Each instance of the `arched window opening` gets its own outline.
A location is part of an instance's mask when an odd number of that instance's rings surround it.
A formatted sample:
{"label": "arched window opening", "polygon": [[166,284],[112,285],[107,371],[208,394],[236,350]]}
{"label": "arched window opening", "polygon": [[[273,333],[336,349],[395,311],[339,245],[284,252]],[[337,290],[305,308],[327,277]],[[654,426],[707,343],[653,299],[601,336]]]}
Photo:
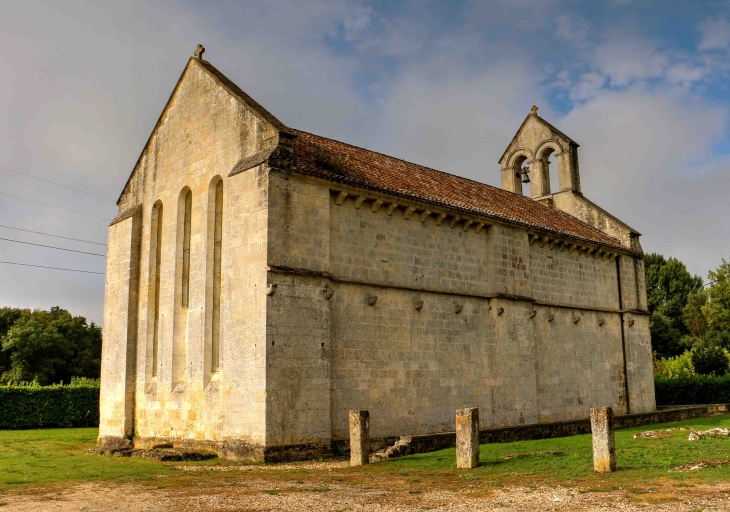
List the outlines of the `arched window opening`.
{"label": "arched window opening", "polygon": [[528,165],[528,161],[526,156],[519,156],[514,160],[513,169],[515,173],[516,181],[516,191],[528,197],[531,197],[531,179],[530,169]]}
{"label": "arched window opening", "polygon": [[182,254],[182,281],[181,285],[182,291],[182,307],[187,308],[189,304],[190,261],[191,224],[192,192],[188,190],[184,198],[183,227]]}
{"label": "arched window opening", "polygon": [[559,185],[558,168],[558,164],[557,157],[555,152],[551,152],[548,158],[548,171],[545,176],[548,176],[550,189],[549,188],[549,193],[554,193],[559,192],[560,188]]}
{"label": "arched window opening", "polygon": [[221,264],[222,258],[223,207],[223,183],[222,180],[215,185],[212,226],[212,248],[212,309],[211,342],[211,372],[215,373],[219,370],[220,364],[220,338],[221,300],[222,268]]}
{"label": "arched window opening", "polygon": [[192,194],[189,188],[185,187],[180,193],[178,200],[176,230],[175,275],[175,308],[173,318],[172,356],[172,381],[175,385],[185,382],[187,373],[187,344],[188,310],[190,291],[190,268],[191,226]]}
{"label": "arched window opening", "polygon": [[162,203],[158,201],[153,208],[151,220],[150,246],[150,253],[152,257],[150,268],[151,274],[150,278],[153,288],[153,296],[152,313],[153,321],[152,330],[153,330],[151,347],[152,365],[151,372],[153,377],[157,376],[159,345],[160,311],[160,284],[162,252],[163,210]]}
{"label": "arched window opening", "polygon": [[556,154],[557,154],[554,148],[548,147],[541,154],[540,159],[542,166],[542,175],[544,182],[542,188],[542,195],[547,195],[559,191],[558,176],[558,166]]}

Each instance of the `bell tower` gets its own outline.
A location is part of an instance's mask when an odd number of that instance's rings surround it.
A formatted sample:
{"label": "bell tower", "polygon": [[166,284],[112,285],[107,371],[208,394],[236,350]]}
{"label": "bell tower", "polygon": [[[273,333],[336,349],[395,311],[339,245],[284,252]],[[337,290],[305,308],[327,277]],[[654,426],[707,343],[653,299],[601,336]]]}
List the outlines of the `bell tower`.
{"label": "bell tower", "polygon": [[[531,183],[531,197],[552,207],[551,195],[560,192],[569,191],[581,195],[578,159],[578,144],[566,135],[546,121],[537,114],[538,107],[534,105],[499,161],[502,169],[502,188],[522,195],[522,183]],[[557,159],[558,183],[550,183],[549,157],[554,154]]]}
{"label": "bell tower", "polygon": [[[547,206],[564,212],[619,240],[629,249],[641,251],[638,239],[640,234],[614,216],[583,196],[581,189],[578,158],[578,144],[537,114],[538,107],[534,105],[498,162],[501,164],[502,189],[523,195],[523,183],[531,183],[531,198]],[[550,183],[550,158],[553,154],[556,158],[557,166],[557,183]]]}

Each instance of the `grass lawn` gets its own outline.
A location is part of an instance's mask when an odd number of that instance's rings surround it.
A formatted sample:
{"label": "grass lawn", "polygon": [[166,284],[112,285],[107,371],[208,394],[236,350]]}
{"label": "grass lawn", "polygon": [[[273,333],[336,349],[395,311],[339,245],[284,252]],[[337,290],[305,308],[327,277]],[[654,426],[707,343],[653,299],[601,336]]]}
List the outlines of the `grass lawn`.
{"label": "grass lawn", "polygon": [[56,429],[0,431],[0,492],[26,485],[40,485],[56,481],[86,481],[96,479],[149,479],[161,474],[171,474],[175,472],[173,467],[149,459],[135,458],[103,457],[86,453],[86,450],[95,446],[98,428],[77,428],[75,429]]}
{"label": "grass lawn", "polygon": [[[675,466],[694,461],[715,459],[730,460],[730,438],[687,441],[689,431],[673,431],[671,437],[656,439],[632,439],[636,432],[687,425],[702,430],[717,427],[730,427],[730,414],[616,431],[617,463],[619,470],[613,474],[597,475],[592,472],[591,435],[584,435],[564,438],[500,444],[481,445],[481,466],[471,471],[456,470],[454,449],[410,456],[361,467],[330,470],[303,469],[269,470],[262,466],[254,472],[186,471],[175,468],[181,465],[192,466],[241,465],[238,461],[213,460],[194,463],[165,462],[136,458],[103,457],[85,453],[96,443],[97,429],[59,429],[16,431],[0,431],[0,491],[44,486],[53,483],[105,480],[152,482],[157,486],[198,485],[210,478],[210,483],[250,478],[270,478],[272,482],[307,481],[317,485],[338,482],[368,486],[377,485],[422,488],[466,489],[474,484],[498,486],[512,484],[556,484],[578,486],[587,490],[635,489],[639,492],[666,484],[678,487],[727,482],[730,478],[730,466],[687,472],[669,472]],[[543,454],[539,452],[560,452],[560,454]]]}

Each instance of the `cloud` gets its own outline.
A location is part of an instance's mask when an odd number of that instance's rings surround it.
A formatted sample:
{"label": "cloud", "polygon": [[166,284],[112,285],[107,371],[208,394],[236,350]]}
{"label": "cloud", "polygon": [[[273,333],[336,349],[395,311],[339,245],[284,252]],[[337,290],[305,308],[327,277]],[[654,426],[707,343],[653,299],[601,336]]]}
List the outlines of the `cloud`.
{"label": "cloud", "polygon": [[701,36],[698,48],[700,50],[727,49],[730,44],[730,25],[723,16],[716,19],[707,18],[701,22],[698,26]]}
{"label": "cloud", "polygon": [[683,63],[678,63],[669,68],[666,73],[666,77],[669,83],[680,85],[684,87],[689,87],[695,83],[705,78],[707,71],[706,67]]}
{"label": "cloud", "polygon": [[663,74],[669,64],[669,59],[667,55],[657,50],[656,45],[647,40],[629,37],[619,34],[613,34],[608,41],[598,46],[595,51],[594,64],[596,70],[609,77],[611,86],[625,86],[635,81],[657,78]]}
{"label": "cloud", "polygon": [[582,101],[594,97],[603,87],[606,82],[606,77],[597,72],[590,72],[581,76],[578,83],[571,89],[570,94],[571,99],[575,101]]}
{"label": "cloud", "polygon": [[564,13],[557,16],[555,20],[556,24],[555,35],[559,38],[568,41],[583,41],[587,39],[590,28],[590,24],[582,18],[573,14]]}
{"label": "cloud", "polygon": [[497,186],[501,186],[498,160],[533,103],[545,104],[529,65],[507,59],[494,64],[476,75],[455,65],[437,77],[430,76],[428,70],[433,67],[425,64],[423,69],[412,70],[394,88],[383,111],[382,121],[377,130],[382,136],[374,143],[376,149],[401,158]]}
{"label": "cloud", "polygon": [[728,118],[727,109],[689,95],[681,90],[635,86],[623,91],[606,91],[574,109],[558,126],[581,144],[580,153],[581,184],[585,195],[644,234],[641,241],[645,250],[671,254],[685,261],[693,272],[704,274],[706,269],[716,267],[720,256],[727,253],[725,242],[711,234],[721,232],[730,199],[730,190],[716,185],[728,179],[728,158],[716,158],[712,150],[714,144],[723,137]]}

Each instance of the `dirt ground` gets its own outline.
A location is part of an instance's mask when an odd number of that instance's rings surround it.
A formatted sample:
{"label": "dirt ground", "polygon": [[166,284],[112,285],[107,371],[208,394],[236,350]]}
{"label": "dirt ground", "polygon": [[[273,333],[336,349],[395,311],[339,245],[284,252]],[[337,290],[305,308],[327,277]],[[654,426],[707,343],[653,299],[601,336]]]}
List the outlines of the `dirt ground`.
{"label": "dirt ground", "polygon": [[[260,511],[405,511],[410,510],[455,511],[459,510],[480,511],[561,511],[568,510],[591,511],[623,511],[646,510],[675,511],[730,511],[730,484],[681,486],[672,482],[652,487],[598,491],[580,487],[550,486],[516,486],[498,487],[482,482],[469,483],[450,490],[448,484],[435,488],[434,483],[415,479],[401,481],[385,475],[370,475],[360,480],[346,480],[337,476],[346,462],[277,465],[275,469],[295,471],[273,471],[271,467],[240,467],[222,466],[213,470],[202,471],[196,466],[179,466],[181,473],[189,476],[179,479],[160,476],[153,482],[107,482],[58,484],[41,488],[28,488],[3,494],[0,498],[0,512],[13,511],[73,512],[80,511],[127,512]],[[297,475],[297,469],[310,469],[318,471]]]}

